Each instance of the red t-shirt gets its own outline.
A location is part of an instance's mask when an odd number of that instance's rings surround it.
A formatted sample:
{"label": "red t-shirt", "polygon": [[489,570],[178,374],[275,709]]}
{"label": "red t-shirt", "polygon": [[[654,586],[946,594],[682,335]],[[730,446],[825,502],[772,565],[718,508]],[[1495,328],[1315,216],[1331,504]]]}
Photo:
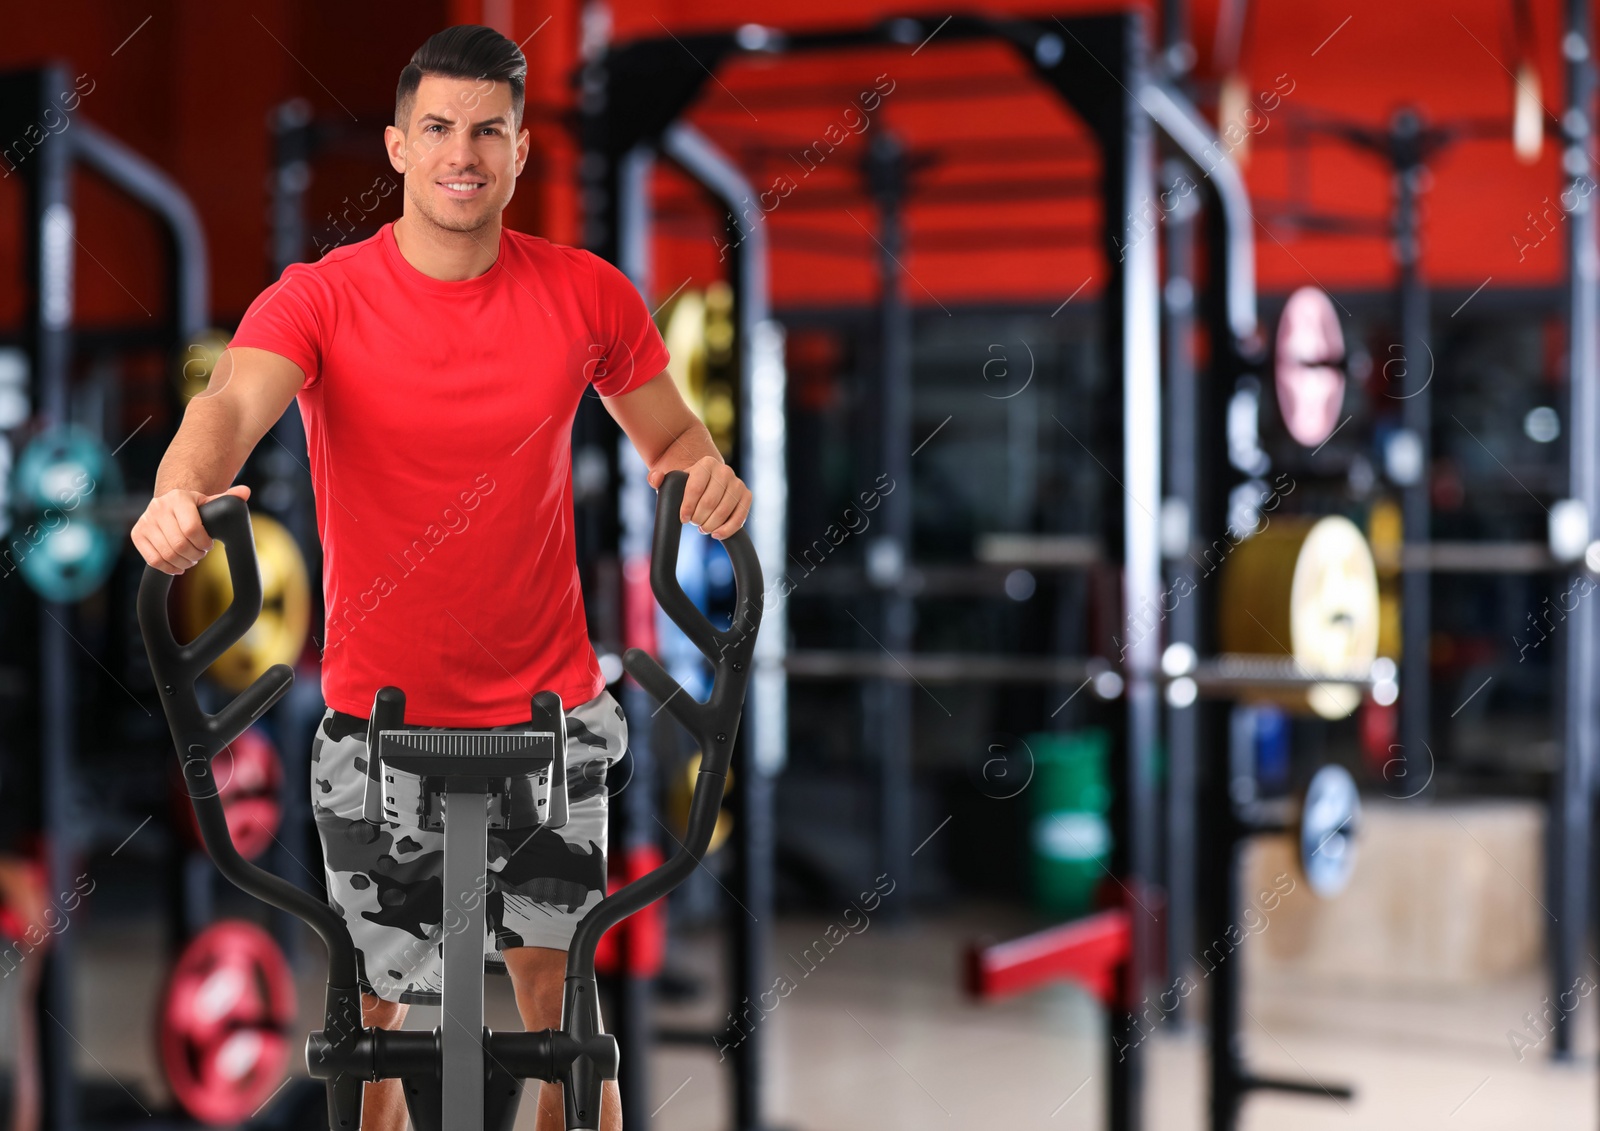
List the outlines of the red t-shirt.
{"label": "red t-shirt", "polygon": [[307,377],[297,397],[304,421],[324,564],[326,625],[321,686],[328,706],[365,718],[380,687],[396,686],[407,695],[406,719],[415,725],[494,726],[528,719],[532,694],[553,689],[568,709],[596,697],[605,686],[588,634],[574,547],[570,451],[574,414],[589,384],[608,398],[633,390],[665,369],[669,356],[639,293],[618,269],[590,253],[503,228],[497,262],[480,277],[450,282],[426,276],[403,259],[388,223],[374,237],[330,252],[316,263],[293,265],[250,306],[229,345],[269,350],[297,364]]}

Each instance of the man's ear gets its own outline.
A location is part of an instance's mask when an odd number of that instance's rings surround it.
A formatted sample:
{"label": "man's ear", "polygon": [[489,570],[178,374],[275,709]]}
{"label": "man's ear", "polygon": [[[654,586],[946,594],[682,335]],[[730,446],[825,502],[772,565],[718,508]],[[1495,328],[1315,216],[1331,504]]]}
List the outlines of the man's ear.
{"label": "man's ear", "polygon": [[385,127],[384,135],[385,147],[394,170],[403,176],[406,170],[406,165],[404,149],[406,139],[404,133],[396,127],[391,125]]}

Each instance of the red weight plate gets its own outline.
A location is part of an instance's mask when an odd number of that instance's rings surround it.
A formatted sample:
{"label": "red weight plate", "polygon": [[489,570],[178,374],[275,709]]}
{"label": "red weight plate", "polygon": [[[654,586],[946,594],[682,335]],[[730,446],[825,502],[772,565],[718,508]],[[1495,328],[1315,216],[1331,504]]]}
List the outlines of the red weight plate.
{"label": "red weight plate", "polygon": [[1398,712],[1396,704],[1380,705],[1369,696],[1363,699],[1358,722],[1358,731],[1365,762],[1370,769],[1392,785],[1391,774],[1397,771],[1404,777],[1404,759],[1396,760],[1398,732]]}
{"label": "red weight plate", "polygon": [[[237,850],[247,861],[259,858],[270,845],[281,821],[280,791],[283,773],[280,759],[271,741],[257,728],[249,728],[214,758],[212,766],[232,839]],[[177,824],[188,840],[199,848],[202,844],[191,801],[183,787],[180,773],[175,772],[173,805],[178,809]]]}
{"label": "red weight plate", "polygon": [[[660,972],[664,963],[666,923],[665,900],[659,899],[605,931],[597,945],[595,962],[597,971],[607,975],[617,973],[620,963],[618,952],[621,939],[625,933],[630,944],[629,973],[637,977],[652,977]],[[662,866],[664,858],[658,847],[647,843],[635,847],[625,854],[625,874],[620,876],[614,872],[608,875],[608,895]]]}
{"label": "red weight plate", "polygon": [[[21,917],[16,908],[0,902],[0,944],[21,942],[28,936],[29,923]],[[46,868],[39,859],[24,857],[21,862],[21,868],[29,884],[42,896],[47,886]],[[34,941],[38,941],[38,932],[36,928]]]}
{"label": "red weight plate", "polygon": [[251,1116],[279,1088],[288,1065],[291,1044],[289,1031],[298,1013],[292,972],[273,938],[254,923],[226,919],[206,928],[187,945],[167,979],[158,1020],[158,1043],[163,1071],[178,1103],[191,1117],[213,1126],[232,1125]]}

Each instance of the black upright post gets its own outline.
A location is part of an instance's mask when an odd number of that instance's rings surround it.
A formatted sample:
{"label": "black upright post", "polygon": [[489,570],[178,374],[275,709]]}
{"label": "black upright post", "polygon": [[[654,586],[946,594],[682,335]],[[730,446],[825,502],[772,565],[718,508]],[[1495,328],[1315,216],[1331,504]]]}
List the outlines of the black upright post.
{"label": "black upright post", "polygon": [[1197,918],[1200,973],[1208,987],[1209,1131],[1235,1131],[1244,1094],[1242,1037],[1239,1024],[1242,988],[1240,955],[1221,954],[1235,909],[1239,906],[1239,853],[1241,834],[1233,796],[1233,704],[1210,701],[1202,706],[1204,733],[1201,767],[1201,859],[1203,868],[1201,909]]}
{"label": "black upright post", "polygon": [[[735,829],[732,878],[739,905],[725,908],[733,923],[728,937],[732,952],[731,1012],[737,1017],[754,1004],[759,1015],[761,994],[771,989],[769,953],[775,906],[775,822],[772,772],[758,762],[754,729],[747,720],[741,727],[734,759],[740,768],[734,782]],[[770,261],[764,231],[757,239],[745,234],[733,259],[730,281],[736,294],[741,388],[736,401],[744,412],[755,363],[753,338],[758,321],[764,318]],[[769,1042],[765,1028],[758,1024],[734,1046],[730,1056],[735,1131],[763,1131],[765,1094],[763,1056]],[[751,430],[741,426],[735,464],[748,480],[755,457],[746,438]]]}
{"label": "black upright post", "polygon": [[[311,183],[315,136],[310,102],[297,97],[274,107],[266,116],[274,150],[270,184],[269,283],[278,280],[287,266],[305,260],[308,237],[304,203]],[[295,860],[311,823],[305,784],[309,749],[320,721],[321,691],[315,680],[300,680],[290,694],[287,707],[279,710],[275,733],[285,770],[282,792],[282,835],[272,849],[272,871],[309,891],[319,886]],[[293,507],[285,507],[280,516],[306,554],[311,578],[320,576],[320,545],[309,479],[300,477],[298,460],[276,459],[284,453],[306,450],[306,438],[298,404],[292,403],[271,429],[275,463],[282,463],[284,476],[291,476]],[[302,929],[293,914],[281,909],[275,914],[273,931],[292,966],[298,961]]]}
{"label": "black upright post", "polygon": [[[1179,960],[1195,963],[1195,976],[1207,986],[1208,1122],[1209,1131],[1234,1131],[1244,1097],[1242,1036],[1239,1025],[1242,985],[1239,957],[1216,961],[1239,903],[1239,853],[1242,834],[1234,799],[1234,704],[1230,701],[1202,700],[1193,708],[1196,842],[1194,930]],[[1227,424],[1230,403],[1241,381],[1258,371],[1260,343],[1253,329],[1241,326],[1228,298],[1237,281],[1232,273],[1245,267],[1230,259],[1229,198],[1212,176],[1204,221],[1209,279],[1202,312],[1212,346],[1205,380],[1194,385],[1194,500],[1198,541],[1203,544],[1224,536],[1230,525],[1230,494],[1244,476],[1228,457]],[[1215,655],[1221,650],[1222,618],[1226,616],[1216,579],[1207,572],[1197,577],[1195,640],[1200,655]]]}
{"label": "black upright post", "polygon": [[1186,0],[1161,0],[1161,39],[1162,45],[1161,68],[1169,78],[1177,78],[1188,72],[1193,63],[1194,52],[1189,40],[1188,13]]}
{"label": "black upright post", "polygon": [[[873,133],[867,156],[867,179],[880,214],[880,357],[879,422],[882,465],[895,489],[882,502],[881,535],[867,547],[869,581],[882,593],[880,644],[889,655],[899,657],[912,649],[916,612],[904,583],[911,553],[912,520],[910,463],[912,414],[911,313],[902,278],[904,253],[903,205],[907,187],[907,157],[900,140],[884,128]],[[912,895],[911,865],[912,732],[911,685],[903,680],[881,677],[870,685],[870,734],[880,760],[879,807],[881,868],[898,884],[904,884],[908,898],[884,904],[886,922],[904,921]]]}
{"label": "black upright post", "polygon": [[[1561,204],[1568,214],[1569,327],[1569,439],[1570,497],[1584,504],[1592,538],[1600,531],[1600,360],[1597,356],[1596,320],[1600,315],[1600,267],[1597,263],[1594,165],[1592,147],[1595,76],[1592,52],[1592,14],[1589,0],[1568,0],[1563,51],[1567,65],[1567,105],[1563,120],[1564,140],[1562,162],[1567,181]],[[1597,729],[1600,722],[1600,610],[1592,600],[1580,602],[1569,618],[1563,703],[1563,756],[1553,817],[1559,840],[1552,876],[1558,923],[1551,924],[1551,1002],[1558,1002],[1571,993],[1585,959],[1592,877],[1592,801]],[[1564,1060],[1572,1055],[1571,1011],[1556,1009],[1552,1037],[1553,1055]],[[1578,561],[1567,578],[1571,592],[1588,576]]]}
{"label": "black upright post", "polygon": [[1135,94],[1148,83],[1147,30],[1140,12],[1076,20],[1069,44],[1049,28],[1032,46],[1041,77],[1058,89],[1094,132],[1103,156],[1101,191],[1108,276],[1102,289],[1103,327],[1109,382],[1122,426],[1104,429],[1105,465],[1118,468],[1119,504],[1107,508],[1101,534],[1121,565],[1122,605],[1129,623],[1119,625],[1125,726],[1117,741],[1116,787],[1112,811],[1112,869],[1129,898],[1130,950],[1119,991],[1107,1017],[1108,1125],[1115,1131],[1142,1131],[1142,1039],[1134,1012],[1143,998],[1158,939],[1149,881],[1157,866],[1154,754],[1160,725],[1159,633],[1136,630],[1157,613],[1161,584],[1160,531],[1161,460],[1160,313],[1154,129],[1150,113]]}
{"label": "black upright post", "polygon": [[[613,133],[612,75],[609,54],[599,50],[579,68],[578,97],[580,158],[578,165],[582,214],[581,246],[613,264],[619,261],[619,153]],[[574,426],[573,445],[574,456],[596,453],[606,462],[606,489],[592,490],[574,502],[575,553],[588,597],[593,598],[595,582],[607,572],[599,567],[603,561],[615,561],[619,521],[616,504],[618,472],[614,442],[618,430],[596,398],[585,396],[580,402]]]}
{"label": "black upright post", "polygon": [[[609,53],[596,49],[578,71],[579,138],[583,156],[578,165],[583,211],[582,246],[609,261],[621,265],[621,230],[622,160],[616,150],[609,85],[612,80]],[[606,458],[608,489],[592,493],[574,512],[577,559],[587,572],[591,599],[593,583],[608,573],[594,568],[602,560],[633,556],[648,560],[652,522],[647,510],[624,514],[617,497],[628,494],[619,465],[620,440],[614,425],[592,397],[584,397],[575,422],[574,451],[597,450]],[[657,708],[644,690],[627,679],[618,697],[629,723],[629,752],[608,774],[608,788],[617,802],[611,809],[610,857],[625,869],[631,849],[655,835],[653,791],[655,787],[652,724]],[[603,1021],[618,1040],[620,1055],[617,1080],[624,1127],[642,1127],[649,1121],[649,1053],[655,1040],[650,1015],[650,981],[630,974],[634,962],[627,925],[617,932],[618,973],[604,981],[611,991]]]}
{"label": "black upright post", "polygon": [[[1195,202],[1183,188],[1191,173],[1186,163],[1174,160],[1164,164],[1162,182],[1171,199],[1185,202],[1167,217],[1164,246],[1166,273],[1162,290],[1164,370],[1166,501],[1181,514],[1184,535],[1182,548],[1163,546],[1169,592],[1194,592],[1197,586],[1191,548],[1200,504],[1199,403],[1194,353],[1195,311]],[[1196,770],[1200,722],[1198,704],[1168,703],[1166,714],[1167,758],[1164,849],[1166,976],[1170,987],[1188,973],[1195,924]],[[1160,71],[1177,86],[1194,65],[1186,0],[1162,0]],[[1168,643],[1199,648],[1200,602],[1184,600],[1170,613]],[[1181,998],[1173,1019],[1181,1022],[1184,1011]]]}
{"label": "black upright post", "polygon": [[305,202],[311,179],[311,159],[314,147],[311,104],[304,98],[295,98],[276,106],[267,116],[273,147],[273,167],[269,199],[272,221],[269,248],[271,281],[276,281],[287,266],[303,261],[308,240]]}
{"label": "black upright post", "polygon": [[[766,958],[773,907],[774,830],[772,824],[772,777],[752,766],[752,743],[747,732],[740,735],[742,771],[736,777],[738,851],[735,861],[734,881],[743,906],[729,907],[726,913],[736,918],[731,934],[734,998],[742,989],[744,1000],[732,1004],[736,1018],[753,1004],[759,1016],[761,992],[771,990],[771,984],[761,984],[769,965]],[[735,1131],[762,1131],[763,1123],[762,1051],[767,1045],[766,1034],[759,1024],[731,1050]]]}
{"label": "black upright post", "polygon": [[[1135,11],[1120,26],[1121,93],[1115,100],[1121,135],[1120,153],[1108,147],[1106,186],[1108,226],[1116,265],[1108,285],[1108,326],[1119,362],[1116,370],[1122,410],[1120,539],[1126,643],[1121,656],[1125,684],[1126,730],[1118,776],[1123,847],[1119,862],[1122,881],[1129,894],[1130,947],[1121,1006],[1112,1014],[1109,1122],[1112,1131],[1143,1131],[1144,1055],[1136,1023],[1159,944],[1152,878],[1157,874],[1159,805],[1155,777],[1155,755],[1161,720],[1159,631],[1137,631],[1134,626],[1159,613],[1162,568],[1160,556],[1161,436],[1159,235],[1153,231],[1157,190],[1154,125],[1145,107],[1133,93],[1146,85],[1147,33],[1143,18]],[[1116,152],[1118,175],[1108,173]]]}
{"label": "black upright post", "polygon": [[[626,922],[617,931],[618,974],[608,980],[612,988],[611,1015],[603,1018],[619,1042],[620,1058],[617,1082],[624,1128],[645,1125],[650,1115],[649,1054],[654,1042],[649,979],[631,973],[636,961],[631,924]],[[651,700],[648,693],[628,679],[621,689],[621,701],[629,721],[628,767],[619,764],[608,776],[621,781],[607,781],[610,788],[626,783],[612,812],[616,819],[611,851],[618,853],[617,859],[626,867],[632,854],[651,843],[655,822],[653,791],[656,783]]]}
{"label": "black upright post", "polygon": [[[1170,593],[1194,593],[1199,586],[1192,554],[1194,524],[1201,507],[1198,434],[1200,411],[1193,347],[1195,320],[1195,235],[1192,215],[1177,210],[1166,222],[1165,245],[1167,276],[1163,290],[1165,363],[1167,504],[1181,513],[1184,531],[1181,552],[1169,556],[1166,573]],[[1165,847],[1167,975],[1169,986],[1188,972],[1194,932],[1196,767],[1200,719],[1198,704],[1169,703],[1165,721],[1168,740]],[[1198,649],[1201,617],[1198,600],[1179,600],[1168,617],[1168,642]],[[1173,200],[1182,198],[1178,179],[1190,176],[1186,165],[1170,162],[1164,180]]]}
{"label": "black upright post", "polygon": [[1431,384],[1433,365],[1430,345],[1428,292],[1421,274],[1420,196],[1426,175],[1424,128],[1417,111],[1407,108],[1397,112],[1391,125],[1390,146],[1395,194],[1394,251],[1398,269],[1399,332],[1403,372],[1402,434],[1414,445],[1415,467],[1410,481],[1402,484],[1403,555],[1402,574],[1402,669],[1399,730],[1401,744],[1409,764],[1423,765],[1430,757],[1431,676],[1430,672],[1431,578],[1425,564],[1419,560],[1430,537]]}
{"label": "black upright post", "polygon": [[[25,193],[27,271],[33,285],[25,332],[35,365],[33,395],[37,416],[51,426],[69,423],[76,225],[71,188],[71,133],[46,134],[32,151],[22,152],[23,141],[15,142],[6,159],[21,172]],[[76,742],[74,687],[70,630],[74,607],[41,600],[39,607],[39,701],[40,815],[46,834],[46,880],[51,900],[73,889],[73,861],[78,856],[79,836],[70,801],[75,776],[73,766]],[[79,1125],[79,1096],[72,1067],[76,1049],[72,1005],[73,931],[59,931],[51,938],[39,991],[40,1066],[43,1079],[43,1126],[49,1131],[71,1131]],[[74,89],[67,67],[56,65],[7,77],[0,98],[16,126],[4,136],[21,139],[38,135],[34,126],[50,100]]]}

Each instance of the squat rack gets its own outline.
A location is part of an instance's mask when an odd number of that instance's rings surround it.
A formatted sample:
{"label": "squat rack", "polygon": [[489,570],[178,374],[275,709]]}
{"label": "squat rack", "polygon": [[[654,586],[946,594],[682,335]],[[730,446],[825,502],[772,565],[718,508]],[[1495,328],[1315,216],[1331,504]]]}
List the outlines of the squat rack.
{"label": "squat rack", "polygon": [[[153,214],[171,241],[172,265],[168,274],[173,340],[190,341],[209,319],[209,275],[206,242],[197,212],[179,186],[160,169],[82,117],[72,117],[69,128],[45,136],[20,164],[25,199],[21,210],[29,299],[23,318],[24,347],[32,360],[31,415],[55,425],[70,421],[74,318],[76,230],[73,173],[89,167]],[[58,894],[70,890],[73,870],[92,845],[92,830],[83,830],[73,802],[80,743],[73,668],[75,607],[39,600],[39,795],[47,891]],[[38,1028],[44,1126],[54,1131],[73,1131],[85,1123],[81,1088],[73,1067],[72,1007],[76,941],[69,930],[53,938],[39,988],[39,1010],[58,1021]],[[56,93],[73,89],[69,66],[59,61],[40,68],[0,75],[0,121],[8,136],[21,138],[49,117]]]}
{"label": "squat rack", "polygon": [[[700,133],[678,120],[720,64],[732,57],[893,46],[916,48],[937,33],[941,43],[988,40],[1009,44],[1091,130],[1104,160],[1099,190],[1108,223],[1101,235],[1111,276],[1104,289],[1104,322],[1113,388],[1120,388],[1124,426],[1120,446],[1124,506],[1109,520],[1104,543],[1123,567],[1123,601],[1128,611],[1152,608],[1161,590],[1160,526],[1154,505],[1161,497],[1159,248],[1137,225],[1156,189],[1155,131],[1158,126],[1208,175],[1221,206],[1217,240],[1224,291],[1219,370],[1254,355],[1256,336],[1251,221],[1241,179],[1192,105],[1151,73],[1144,18],[1136,13],[1034,20],[958,15],[938,24],[900,17],[867,28],[790,33],[750,24],[731,32],[662,37],[612,45],[585,63],[578,73],[584,244],[648,286],[646,173],[654,156],[666,156],[717,199],[730,203],[751,192],[748,181]],[[785,523],[781,336],[767,310],[768,247],[759,223],[735,221],[739,234],[733,269],[739,305],[746,473],[754,498],[748,526],[764,561],[782,560]],[[782,589],[765,595],[768,628],[755,661],[751,744],[740,823],[745,866],[738,896],[758,918],[770,905],[770,780],[785,758],[784,682],[788,663]],[[1152,632],[1130,642],[1125,665],[1125,740],[1116,813],[1119,878],[1138,898],[1155,869],[1155,750],[1160,710],[1159,638]],[[735,1127],[753,1131],[761,1126],[760,1032],[734,1050]],[[1141,1126],[1141,1055],[1111,1056],[1110,1125],[1121,1130]],[[1120,989],[1124,1007],[1139,999],[1154,949],[1154,921],[1131,915],[1129,975]],[[761,938],[741,919],[737,985],[757,993],[761,985]],[[883,521],[905,557],[909,535],[907,499],[895,493]],[[908,759],[909,719],[903,709],[891,711],[885,757]],[[1134,1049],[1129,1008],[1111,1011],[1108,1048]],[[624,1048],[644,1049],[649,1032],[627,1033],[618,1017]],[[909,358],[885,373],[909,393]],[[643,1102],[624,1065],[622,1093]],[[624,488],[623,514],[638,477]]]}
{"label": "squat rack", "polygon": [[[17,142],[27,303],[22,318],[22,345],[32,362],[29,415],[50,426],[72,419],[74,356],[77,338],[75,262],[79,221],[73,182],[78,171],[92,171],[147,212],[163,236],[169,258],[161,280],[168,305],[161,336],[177,346],[193,342],[209,324],[212,312],[208,246],[200,216],[183,188],[158,166],[75,111],[64,114],[55,101],[74,88],[67,62],[53,61],[39,67],[0,74],[0,128]],[[39,810],[47,891],[60,894],[72,888],[71,876],[100,848],[122,841],[125,830],[103,820],[84,826],[79,793],[86,752],[79,728],[83,705],[75,671],[77,606],[40,599],[38,627]],[[38,1027],[43,1126],[54,1131],[121,1125],[124,1115],[107,1111],[74,1070],[76,1048],[71,1037],[78,944],[72,931],[59,931],[45,954],[38,996],[39,1015],[53,1020]],[[304,888],[303,869],[289,869],[289,847],[302,837],[309,817],[296,750],[309,750],[309,720],[321,707],[314,685],[307,685],[312,699],[297,694],[273,721],[285,769],[280,799],[285,820],[267,866]],[[176,948],[213,918],[215,869],[206,855],[179,851],[176,869],[169,879],[169,947]],[[272,922],[275,940],[292,963],[301,938],[297,923],[284,912]],[[22,148],[56,114],[68,119],[67,125]],[[262,1116],[263,1126],[288,1118],[291,1103]],[[306,733],[305,743],[282,741]],[[142,850],[170,854],[170,846]]]}
{"label": "squat rack", "polygon": [[[1428,641],[1431,630],[1431,574],[1441,572],[1542,573],[1574,583],[1592,569],[1582,560],[1563,560],[1535,543],[1436,542],[1432,539],[1428,472],[1434,367],[1429,324],[1430,290],[1422,271],[1422,180],[1435,153],[1459,140],[1507,135],[1505,121],[1478,119],[1426,123],[1418,109],[1401,107],[1385,128],[1299,111],[1294,129],[1331,137],[1381,160],[1392,176],[1392,215],[1387,223],[1337,216],[1290,213],[1287,218],[1328,231],[1389,236],[1396,266],[1395,309],[1401,357],[1429,359],[1429,364],[1405,366],[1402,422],[1420,446],[1422,473],[1403,488],[1402,641],[1399,751],[1406,767],[1426,766],[1430,782],[1435,759],[1430,743],[1442,714],[1433,710]],[[1600,356],[1595,319],[1600,316],[1600,257],[1596,250],[1593,136],[1595,81],[1591,0],[1565,0],[1561,44],[1565,73],[1563,112],[1543,109],[1545,130],[1559,141],[1566,217],[1568,430],[1567,499],[1583,514],[1589,544],[1600,534]],[[1569,992],[1583,971],[1584,940],[1595,915],[1592,899],[1597,742],[1600,731],[1600,610],[1582,601],[1568,616],[1568,634],[1555,695],[1562,752],[1549,797],[1550,827],[1546,889],[1549,1000]],[[1572,1057],[1572,1010],[1560,1008],[1551,1020],[1551,1054],[1560,1061]],[[1425,796],[1425,783],[1403,800]]]}

